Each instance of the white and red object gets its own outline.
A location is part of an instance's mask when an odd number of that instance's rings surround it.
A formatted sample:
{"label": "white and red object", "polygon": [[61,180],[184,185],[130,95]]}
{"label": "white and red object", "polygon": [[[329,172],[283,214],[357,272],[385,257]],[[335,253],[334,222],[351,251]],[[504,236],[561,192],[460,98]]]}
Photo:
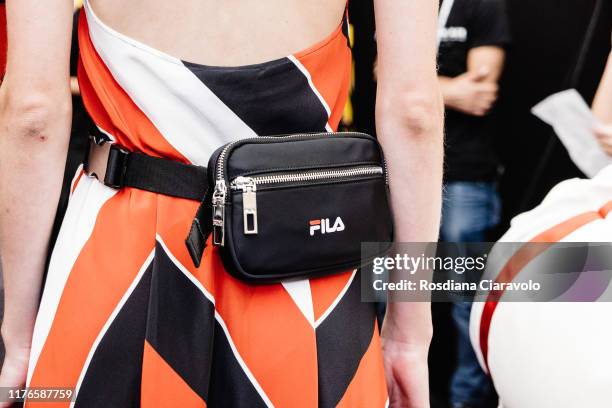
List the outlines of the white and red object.
{"label": "white and red object", "polygon": [[[529,303],[505,302],[503,293],[497,302],[492,295],[489,302],[474,303],[471,314],[470,331],[472,343],[482,366],[491,376],[500,397],[500,408],[596,408],[612,406],[612,303],[591,301],[587,302],[549,302]],[[501,242],[612,242],[612,166],[608,166],[591,180],[572,179],[561,183],[552,190],[538,207],[515,218],[509,231],[502,237]],[[500,267],[493,271],[491,277],[500,281],[520,280],[520,268],[509,274]],[[601,297],[609,299],[612,286],[600,288]],[[534,262],[546,252],[531,251],[532,259],[527,262]]]}

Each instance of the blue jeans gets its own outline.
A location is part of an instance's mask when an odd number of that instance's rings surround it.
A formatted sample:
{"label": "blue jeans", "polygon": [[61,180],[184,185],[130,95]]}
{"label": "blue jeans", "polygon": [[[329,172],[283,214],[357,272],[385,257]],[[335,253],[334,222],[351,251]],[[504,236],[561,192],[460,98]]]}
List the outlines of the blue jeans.
{"label": "blue jeans", "polygon": [[[451,182],[446,185],[444,197],[442,224],[440,234],[442,241],[451,242],[485,242],[487,238],[487,232],[499,223],[500,213],[500,200],[494,183],[478,182]],[[458,302],[453,304],[452,317],[458,331],[457,346],[457,365],[451,379],[450,390],[450,398],[451,404],[461,403],[475,407],[482,407],[492,395],[492,385],[490,380],[480,367],[472,347],[469,336],[469,322],[471,307],[471,302]]]}

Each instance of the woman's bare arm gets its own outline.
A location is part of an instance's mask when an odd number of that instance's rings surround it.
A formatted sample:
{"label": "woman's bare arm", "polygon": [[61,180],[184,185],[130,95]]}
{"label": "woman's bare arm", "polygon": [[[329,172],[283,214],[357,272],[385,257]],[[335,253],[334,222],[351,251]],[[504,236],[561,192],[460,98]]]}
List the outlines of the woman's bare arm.
{"label": "woman's bare arm", "polygon": [[[424,0],[375,0],[378,49],[378,88],[376,114],[378,135],[387,157],[391,186],[391,195],[396,227],[396,242],[429,242],[437,240],[441,207],[443,144],[443,105],[436,73],[436,33],[438,1]],[[430,303],[396,303],[390,302],[382,332],[387,378],[390,394],[390,406],[415,407],[421,408],[429,406],[427,356],[432,333]]]}
{"label": "woman's bare arm", "polygon": [[8,25],[8,51],[7,72],[0,88],[0,246],[5,292],[5,313],[2,328],[7,354],[0,378],[0,386],[17,386],[25,379],[24,360],[26,365],[39,298],[41,282],[51,229],[60,193],[70,129],[71,105],[69,82],[69,55],[73,5],[73,0],[8,0],[6,5]]}

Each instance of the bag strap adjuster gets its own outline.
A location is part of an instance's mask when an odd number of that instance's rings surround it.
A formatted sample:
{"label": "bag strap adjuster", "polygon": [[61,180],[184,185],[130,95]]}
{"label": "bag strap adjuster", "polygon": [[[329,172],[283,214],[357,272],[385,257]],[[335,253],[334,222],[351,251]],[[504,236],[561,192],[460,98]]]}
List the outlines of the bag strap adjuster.
{"label": "bag strap adjuster", "polygon": [[93,137],[90,137],[89,152],[84,164],[84,171],[89,177],[94,177],[107,186],[117,189],[124,187],[125,177],[130,152],[116,144],[104,141],[98,145]]}

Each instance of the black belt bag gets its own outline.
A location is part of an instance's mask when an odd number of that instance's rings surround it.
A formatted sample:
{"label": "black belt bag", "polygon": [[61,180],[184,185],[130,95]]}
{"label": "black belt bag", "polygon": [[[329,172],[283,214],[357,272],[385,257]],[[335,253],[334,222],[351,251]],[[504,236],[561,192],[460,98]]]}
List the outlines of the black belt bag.
{"label": "black belt bag", "polygon": [[[391,242],[393,238],[393,225],[389,203],[387,173],[382,151],[376,140],[369,135],[348,132],[259,137],[239,140],[223,146],[213,153],[208,165],[207,182],[194,181],[208,186],[186,241],[187,246],[195,265],[199,266],[208,237],[212,233],[212,243],[218,247],[225,267],[234,277],[254,283],[267,283],[290,279],[306,278],[341,272],[361,265],[361,242]],[[158,187],[143,188],[175,196],[170,183],[162,182],[158,171],[156,176]],[[122,172],[128,180],[129,173],[139,173],[127,164]],[[147,184],[145,174],[131,178],[140,180],[140,184]],[[188,185],[184,178],[178,184],[184,191]],[[194,166],[184,165],[194,174]],[[174,170],[169,173],[182,173]]]}

